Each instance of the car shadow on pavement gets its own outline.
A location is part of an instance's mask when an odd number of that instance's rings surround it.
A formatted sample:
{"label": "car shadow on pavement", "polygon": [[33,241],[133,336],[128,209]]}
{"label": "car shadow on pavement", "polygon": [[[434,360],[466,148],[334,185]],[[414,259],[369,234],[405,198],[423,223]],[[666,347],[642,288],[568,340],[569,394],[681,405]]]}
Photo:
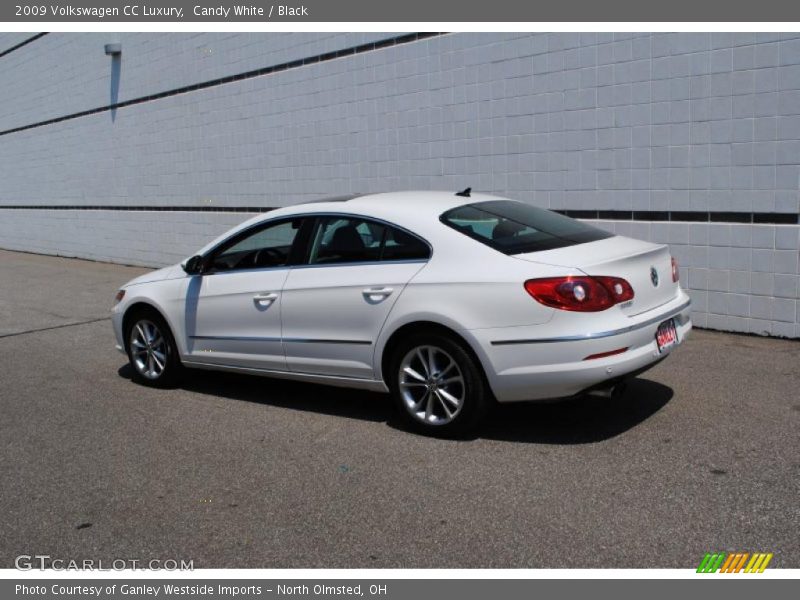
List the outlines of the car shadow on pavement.
{"label": "car shadow on pavement", "polygon": [[[386,422],[392,414],[388,396],[360,390],[355,390],[260,376],[198,369],[190,371],[190,375],[177,388],[198,394],[209,395],[301,411],[315,412],[343,418],[358,419],[367,421]],[[125,379],[131,379],[132,369],[128,363],[118,369],[118,374]]]}
{"label": "car shadow on pavement", "polygon": [[[497,406],[483,427],[463,441],[482,439],[525,443],[562,445],[592,443],[612,438],[629,430],[646,420],[667,404],[673,396],[672,388],[651,380],[638,378],[630,381],[623,397],[616,399],[583,397],[544,403],[540,402],[503,404]],[[400,428],[387,395],[364,391],[242,374],[197,370],[178,387],[189,392],[285,408],[293,410],[314,412],[343,418],[385,423],[394,428]],[[118,370],[119,376],[130,380],[132,371],[127,363]]]}
{"label": "car shadow on pavement", "polygon": [[480,433],[481,438],[517,442],[560,445],[594,443],[618,436],[642,423],[664,407],[673,398],[673,391],[670,387],[648,379],[637,378],[630,381],[623,395],[616,399],[610,399],[584,396],[550,403],[517,403],[501,405]]}

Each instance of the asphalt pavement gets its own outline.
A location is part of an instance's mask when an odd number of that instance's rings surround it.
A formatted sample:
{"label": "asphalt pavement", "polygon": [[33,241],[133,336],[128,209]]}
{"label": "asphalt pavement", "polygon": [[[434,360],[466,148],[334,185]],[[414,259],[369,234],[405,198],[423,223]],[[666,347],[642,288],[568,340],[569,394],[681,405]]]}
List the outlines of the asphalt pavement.
{"label": "asphalt pavement", "polygon": [[43,554],[65,559],[184,559],[199,567],[696,567],[706,551],[774,552],[771,567],[800,567],[800,342],[696,331],[671,357],[632,383],[625,397],[616,402],[601,399],[501,406],[475,439],[452,441],[426,438],[397,429],[384,395],[241,375],[195,372],[176,390],[152,390],[132,383],[125,357],[115,351],[108,311],[118,286],[145,270],[69,259],[0,251],[0,568],[12,567],[16,555]]}

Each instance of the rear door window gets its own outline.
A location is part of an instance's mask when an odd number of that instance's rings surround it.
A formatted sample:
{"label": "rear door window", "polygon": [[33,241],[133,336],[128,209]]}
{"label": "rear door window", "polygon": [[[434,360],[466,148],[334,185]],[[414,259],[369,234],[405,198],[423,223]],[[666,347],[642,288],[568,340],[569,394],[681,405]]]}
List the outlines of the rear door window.
{"label": "rear door window", "polygon": [[309,263],[318,265],[331,264],[409,260],[424,260],[430,257],[430,250],[427,244],[412,234],[386,224],[363,218],[347,216],[320,217],[314,236],[309,254]]}

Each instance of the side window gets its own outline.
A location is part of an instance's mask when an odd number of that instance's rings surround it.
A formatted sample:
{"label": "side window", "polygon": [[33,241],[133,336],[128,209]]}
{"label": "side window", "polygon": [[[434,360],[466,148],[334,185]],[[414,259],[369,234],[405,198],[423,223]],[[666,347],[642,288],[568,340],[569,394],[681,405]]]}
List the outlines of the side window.
{"label": "side window", "polygon": [[210,271],[225,271],[256,268],[278,267],[288,265],[291,249],[302,223],[301,218],[266,226],[235,240],[211,257]]}
{"label": "side window", "polygon": [[325,264],[363,262],[370,262],[379,260],[381,246],[385,227],[381,225],[363,219],[344,217],[321,218],[314,237],[309,258],[309,264]]}
{"label": "side window", "polygon": [[428,245],[420,239],[404,231],[391,227],[387,227],[387,232],[385,238],[381,260],[422,260],[430,258],[430,249]]}
{"label": "side window", "polygon": [[423,259],[429,258],[430,251],[427,245],[416,237],[401,230],[371,220],[354,217],[327,217],[321,219],[314,235],[308,264],[328,264]]}

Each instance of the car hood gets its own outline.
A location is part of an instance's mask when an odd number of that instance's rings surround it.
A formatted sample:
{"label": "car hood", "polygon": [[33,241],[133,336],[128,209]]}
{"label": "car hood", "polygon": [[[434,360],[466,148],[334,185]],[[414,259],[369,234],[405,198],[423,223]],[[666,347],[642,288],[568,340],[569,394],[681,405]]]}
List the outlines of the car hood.
{"label": "car hood", "polygon": [[157,281],[179,278],[185,276],[185,273],[179,263],[177,264],[146,273],[127,282],[124,287]]}

